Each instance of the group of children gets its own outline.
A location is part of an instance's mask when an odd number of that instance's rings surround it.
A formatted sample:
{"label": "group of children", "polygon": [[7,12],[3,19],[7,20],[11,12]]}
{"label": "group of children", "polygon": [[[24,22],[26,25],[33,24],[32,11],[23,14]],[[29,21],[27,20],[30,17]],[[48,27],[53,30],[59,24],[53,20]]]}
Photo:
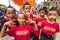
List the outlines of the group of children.
{"label": "group of children", "polygon": [[[20,14],[16,14],[16,10],[13,7],[9,6],[9,7],[7,7],[6,11],[5,11],[5,16],[4,16],[5,22],[1,23],[1,24],[4,24],[1,26],[0,36],[1,36],[1,38],[3,38],[5,36],[8,35],[12,37],[14,37],[14,40],[30,40],[32,38],[32,40],[54,40],[54,37],[55,37],[56,33],[59,32],[59,24],[56,22],[56,19],[58,17],[58,11],[55,9],[52,8],[49,11],[47,11],[44,8],[42,8],[39,10],[39,17],[37,17],[37,15],[34,14],[32,12],[30,12],[30,6],[29,3],[26,3],[24,4],[23,9],[24,11],[21,13]],[[47,18],[45,18],[45,13],[47,15]],[[7,29],[9,29],[7,30]],[[32,38],[33,37],[33,38]],[[2,39],[1,40],[2,40]]]}

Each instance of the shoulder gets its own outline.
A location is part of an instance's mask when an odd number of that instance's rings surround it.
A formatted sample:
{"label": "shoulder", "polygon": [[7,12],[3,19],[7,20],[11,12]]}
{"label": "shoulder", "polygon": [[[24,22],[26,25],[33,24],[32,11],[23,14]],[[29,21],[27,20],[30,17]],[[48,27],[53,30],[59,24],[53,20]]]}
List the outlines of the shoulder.
{"label": "shoulder", "polygon": [[47,20],[43,20],[45,21],[42,21],[42,23],[48,23]]}
{"label": "shoulder", "polygon": [[60,23],[56,22],[53,24],[59,26],[59,24]]}
{"label": "shoulder", "polygon": [[33,28],[34,28],[34,27],[28,24],[26,24],[25,27],[30,29]]}
{"label": "shoulder", "polygon": [[12,26],[11,29],[15,29],[19,26],[14,25],[16,26]]}

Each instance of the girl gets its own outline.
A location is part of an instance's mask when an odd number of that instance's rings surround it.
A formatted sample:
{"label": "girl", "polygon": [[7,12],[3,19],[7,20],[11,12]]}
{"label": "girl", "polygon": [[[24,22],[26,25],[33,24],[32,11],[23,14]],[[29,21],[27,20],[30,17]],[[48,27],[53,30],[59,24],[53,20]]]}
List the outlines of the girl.
{"label": "girl", "polygon": [[13,27],[11,29],[7,31],[7,34],[14,37],[15,39],[16,40],[30,40],[30,34],[32,31],[33,33],[35,29],[35,32],[37,27],[35,22],[33,22],[35,26],[36,27],[33,27],[27,24],[25,24],[25,20],[26,22],[24,15],[23,14],[19,14],[17,19],[18,25],[13,25],[15,24],[14,21],[15,20],[12,20],[8,22],[6,22],[3,26],[1,33],[1,37],[3,37],[6,33],[6,31],[8,27]]}
{"label": "girl", "polygon": [[48,12],[47,17],[48,15],[48,19],[42,22],[40,33],[40,35],[39,39],[42,40],[53,40],[54,38],[54,37],[59,30],[59,24],[54,20],[56,19],[58,14],[57,12],[58,11],[54,9],[50,9]]}

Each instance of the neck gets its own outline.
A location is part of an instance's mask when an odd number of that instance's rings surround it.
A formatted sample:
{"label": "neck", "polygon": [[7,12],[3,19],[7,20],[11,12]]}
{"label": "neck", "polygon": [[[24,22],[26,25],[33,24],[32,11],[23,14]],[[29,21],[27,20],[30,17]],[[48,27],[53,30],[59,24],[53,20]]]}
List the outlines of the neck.
{"label": "neck", "polygon": [[47,20],[51,23],[54,23],[54,20]]}
{"label": "neck", "polygon": [[26,24],[21,24],[18,26],[24,26]]}
{"label": "neck", "polygon": [[44,16],[39,16],[42,18],[44,18]]}

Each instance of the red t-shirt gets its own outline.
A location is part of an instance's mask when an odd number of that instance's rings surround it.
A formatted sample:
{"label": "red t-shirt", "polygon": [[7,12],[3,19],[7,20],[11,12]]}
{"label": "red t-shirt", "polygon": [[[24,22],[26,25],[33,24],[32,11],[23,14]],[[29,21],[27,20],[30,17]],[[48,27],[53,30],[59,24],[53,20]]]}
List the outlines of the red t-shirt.
{"label": "red t-shirt", "polygon": [[60,31],[60,22],[59,24],[59,33]]}
{"label": "red t-shirt", "polygon": [[42,18],[38,17],[39,18],[35,18],[37,19],[35,20],[38,25],[38,22],[42,22],[42,21],[46,20],[46,18]]}
{"label": "red t-shirt", "polygon": [[[31,20],[33,18],[33,14],[31,12],[30,17]],[[25,16],[26,20],[28,20],[28,16]]]}
{"label": "red t-shirt", "polygon": [[[38,17],[40,18],[36,18],[35,22],[38,24],[38,23],[43,21],[47,19],[46,18],[42,18]],[[38,27],[38,31],[35,31],[34,34],[37,38],[39,36],[40,28],[40,27]]]}
{"label": "red t-shirt", "polygon": [[59,24],[57,22],[51,23],[50,24],[47,20],[42,22],[42,26],[40,27],[42,27],[42,31],[46,34],[51,36],[55,34],[55,33],[59,31]]}
{"label": "red t-shirt", "polygon": [[20,27],[22,26],[17,26],[13,27],[9,30],[7,32],[8,35],[15,37],[15,40],[30,40],[30,33],[33,32],[34,32],[34,27],[33,27],[29,25],[23,25],[25,26]]}

